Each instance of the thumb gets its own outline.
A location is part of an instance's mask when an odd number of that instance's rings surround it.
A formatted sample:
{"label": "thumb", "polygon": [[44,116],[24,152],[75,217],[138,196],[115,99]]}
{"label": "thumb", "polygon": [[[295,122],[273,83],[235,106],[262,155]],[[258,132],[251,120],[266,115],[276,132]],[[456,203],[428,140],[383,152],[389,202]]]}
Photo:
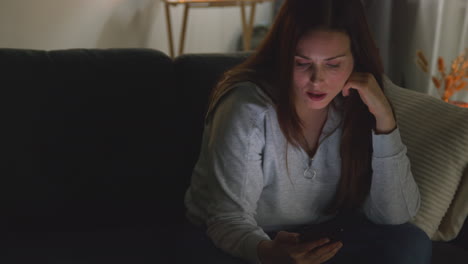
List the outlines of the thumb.
{"label": "thumb", "polygon": [[350,84],[346,83],[342,90],[342,94],[345,98],[346,97],[350,95],[350,91],[351,87]]}
{"label": "thumb", "polygon": [[281,232],[278,232],[275,238],[276,241],[280,243],[293,244],[294,244],[298,243],[299,239],[299,235],[298,233],[294,233],[283,231],[279,231]]}

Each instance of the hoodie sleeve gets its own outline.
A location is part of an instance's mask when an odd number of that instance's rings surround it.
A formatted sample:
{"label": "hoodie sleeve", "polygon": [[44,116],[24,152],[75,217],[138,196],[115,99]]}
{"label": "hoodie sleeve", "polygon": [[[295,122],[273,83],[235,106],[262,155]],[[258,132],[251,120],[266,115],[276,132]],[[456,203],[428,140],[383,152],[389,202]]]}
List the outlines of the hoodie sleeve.
{"label": "hoodie sleeve", "polygon": [[263,240],[271,240],[268,236],[257,224],[255,217],[257,202],[263,190],[264,182],[262,167],[262,152],[264,144],[264,134],[262,126],[264,118],[265,107],[259,99],[252,95],[251,87],[240,87],[230,93],[220,102],[211,118],[206,122],[200,157],[193,172],[191,185],[186,196],[186,204],[189,210],[200,217],[204,222],[207,228],[207,234],[216,246],[227,253],[245,260],[251,263],[258,263],[257,244]]}
{"label": "hoodie sleeve", "polygon": [[389,134],[376,134],[374,131],[372,136],[373,144],[373,149],[372,166],[373,172],[370,193],[363,207],[365,213],[370,220],[378,224],[401,224],[409,221],[415,216],[420,206],[420,193],[411,171],[410,161],[406,154],[407,150],[406,146],[402,143],[399,129],[397,128]]}

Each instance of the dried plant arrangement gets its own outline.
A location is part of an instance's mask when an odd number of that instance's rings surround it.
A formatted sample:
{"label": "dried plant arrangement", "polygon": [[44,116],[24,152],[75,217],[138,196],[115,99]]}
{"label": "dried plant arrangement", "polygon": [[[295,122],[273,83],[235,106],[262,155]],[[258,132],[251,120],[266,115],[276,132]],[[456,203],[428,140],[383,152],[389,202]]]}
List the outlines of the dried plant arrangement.
{"label": "dried plant arrangement", "polygon": [[[464,49],[466,50],[463,52],[452,61],[449,71],[446,70],[445,63],[443,58],[439,56],[437,61],[437,65],[438,73],[432,76],[432,81],[437,89],[442,100],[449,103],[449,99],[456,93],[462,90],[468,90],[467,83],[468,85],[468,57],[467,53],[468,49]],[[426,58],[424,54],[420,49],[416,53],[416,62],[423,72],[429,73],[428,68],[428,63]]]}

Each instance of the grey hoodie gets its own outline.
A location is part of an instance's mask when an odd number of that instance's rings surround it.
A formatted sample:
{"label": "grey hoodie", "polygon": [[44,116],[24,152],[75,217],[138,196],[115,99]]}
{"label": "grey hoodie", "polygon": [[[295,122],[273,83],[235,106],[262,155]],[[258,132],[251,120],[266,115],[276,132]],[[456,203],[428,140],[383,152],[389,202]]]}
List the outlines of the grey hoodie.
{"label": "grey hoodie", "polygon": [[[318,223],[328,220],[335,216],[323,214],[324,209],[329,205],[335,194],[341,173],[340,143],[342,114],[336,107],[329,107],[328,117],[319,140],[319,145],[314,157],[310,158],[304,150],[288,144],[280,128],[274,106],[269,98],[261,89],[251,82],[243,82],[236,85],[222,96],[212,114],[207,119],[204,130],[200,155],[193,172],[191,183],[185,197],[188,217],[193,223],[207,227],[207,234],[217,247],[228,253],[253,263],[258,263],[257,244],[263,240],[271,240],[265,232],[282,230],[300,225]],[[379,224],[400,224],[408,221],[414,217],[420,206],[419,190],[412,175],[406,147],[401,140],[398,128],[388,134],[373,134],[372,181],[370,193],[361,209],[372,222]],[[341,104],[336,97],[333,103]]]}

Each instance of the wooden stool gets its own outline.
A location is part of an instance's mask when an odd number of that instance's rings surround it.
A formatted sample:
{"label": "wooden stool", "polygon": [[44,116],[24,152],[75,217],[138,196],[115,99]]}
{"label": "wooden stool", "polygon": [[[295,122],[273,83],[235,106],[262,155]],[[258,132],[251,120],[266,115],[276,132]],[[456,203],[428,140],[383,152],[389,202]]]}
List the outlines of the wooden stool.
{"label": "wooden stool", "polygon": [[[184,4],[184,9],[182,27],[180,35],[179,51],[178,55],[182,55],[184,48],[186,31],[187,27],[188,13],[190,7],[216,7],[237,6],[241,6],[241,14],[243,34],[243,47],[245,51],[250,50],[250,43],[252,35],[254,19],[256,10],[256,3],[270,2],[275,0],[163,0],[165,4],[165,11],[167,23],[167,30],[169,45],[170,56],[174,58],[174,48],[170,10],[170,6],[175,6],[179,4]],[[246,19],[246,5],[250,5],[251,8],[249,20]]]}

